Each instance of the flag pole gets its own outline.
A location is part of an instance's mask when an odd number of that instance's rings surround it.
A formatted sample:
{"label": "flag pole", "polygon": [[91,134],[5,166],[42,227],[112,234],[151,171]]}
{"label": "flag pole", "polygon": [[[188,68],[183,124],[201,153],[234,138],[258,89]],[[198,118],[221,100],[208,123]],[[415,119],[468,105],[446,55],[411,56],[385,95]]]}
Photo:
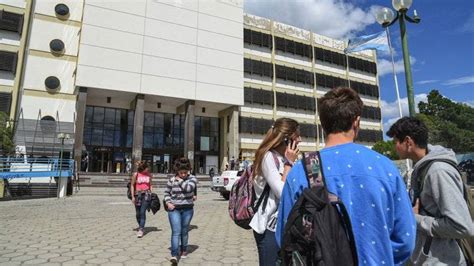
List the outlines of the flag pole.
{"label": "flag pole", "polygon": [[403,117],[401,104],[399,92],[398,81],[395,69],[394,55],[391,43],[389,28],[388,27],[384,28],[386,29],[388,43],[391,56],[392,68],[393,72],[393,76],[395,84],[397,99],[399,110],[399,114],[400,118]]}
{"label": "flag pole", "polygon": [[[399,92],[398,81],[395,69],[394,54],[391,43],[389,28],[385,27],[386,31],[387,39],[391,56],[392,68],[395,85],[397,98],[399,113],[399,117],[401,118],[403,117],[401,104]],[[408,191],[411,187],[411,179],[409,175],[409,173],[411,170],[411,165],[409,159],[406,159],[406,163],[407,171],[406,173],[407,177],[407,189]]]}

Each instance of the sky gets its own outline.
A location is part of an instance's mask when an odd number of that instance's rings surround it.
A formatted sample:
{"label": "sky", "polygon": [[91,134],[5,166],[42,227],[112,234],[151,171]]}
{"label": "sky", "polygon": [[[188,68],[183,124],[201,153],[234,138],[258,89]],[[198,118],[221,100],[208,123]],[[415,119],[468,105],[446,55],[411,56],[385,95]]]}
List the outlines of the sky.
{"label": "sky", "polygon": [[[437,89],[443,95],[457,102],[461,102],[474,106],[474,0],[414,0],[407,14],[412,16],[415,9],[422,21],[418,24],[407,23],[408,44],[411,62],[414,85],[415,102],[426,101],[427,94],[433,89]],[[376,22],[374,14],[381,6],[393,8],[390,0],[271,0],[244,0],[244,12],[268,18],[334,38],[344,40],[352,37],[380,32],[384,29]],[[399,114],[391,62],[390,53],[378,53],[378,68],[382,105],[382,112],[384,127],[384,132],[398,119]],[[389,28],[395,56],[395,63],[403,111],[403,115],[408,115],[408,111],[406,87],[400,36],[400,29],[398,21]]]}

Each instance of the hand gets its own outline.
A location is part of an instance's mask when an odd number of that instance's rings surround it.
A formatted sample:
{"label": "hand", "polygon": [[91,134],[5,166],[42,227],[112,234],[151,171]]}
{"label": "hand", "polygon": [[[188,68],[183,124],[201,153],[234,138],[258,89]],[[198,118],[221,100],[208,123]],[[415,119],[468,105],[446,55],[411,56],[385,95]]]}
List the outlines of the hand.
{"label": "hand", "polygon": [[132,198],[131,202],[132,200],[132,205],[135,205],[136,204],[136,200],[135,197],[132,197]]}
{"label": "hand", "polygon": [[415,204],[416,205],[412,207],[414,214],[419,214],[419,204],[420,206],[419,201],[419,199],[417,199]]}
{"label": "hand", "polygon": [[193,197],[193,201],[196,201],[197,200],[197,196],[195,194]]}
{"label": "hand", "polygon": [[168,210],[171,211],[175,209],[175,206],[171,203],[167,203]]}
{"label": "hand", "polygon": [[295,141],[291,141],[287,146],[285,152],[285,156],[289,162],[293,163],[296,161],[299,151],[299,150],[297,147],[298,143]]}

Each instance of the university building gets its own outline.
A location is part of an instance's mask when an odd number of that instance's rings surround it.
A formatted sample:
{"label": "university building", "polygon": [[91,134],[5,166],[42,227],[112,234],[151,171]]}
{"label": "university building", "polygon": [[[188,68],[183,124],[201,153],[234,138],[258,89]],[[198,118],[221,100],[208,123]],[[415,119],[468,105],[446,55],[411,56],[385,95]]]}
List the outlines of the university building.
{"label": "university building", "polygon": [[[85,0],[41,1],[5,0],[0,2],[0,109],[16,121],[15,143],[29,156],[40,157],[58,156],[60,148],[68,158],[74,158],[81,170],[92,172],[123,173],[129,170],[132,161],[142,159],[151,161],[153,172],[168,173],[173,160],[184,155],[191,159],[196,173],[206,173],[212,168],[221,170],[231,158],[252,160],[255,150],[275,118],[286,116],[300,121],[303,140],[300,150],[305,151],[323,148],[324,140],[316,113],[316,99],[335,86],[348,85],[360,92],[365,105],[359,142],[369,146],[382,138],[382,130],[378,81],[375,54],[371,52],[354,54],[347,58],[343,53],[344,42],[267,19],[244,13],[241,0],[203,0],[189,1],[155,0],[117,1]],[[70,137],[61,148],[58,133],[69,133]]]}

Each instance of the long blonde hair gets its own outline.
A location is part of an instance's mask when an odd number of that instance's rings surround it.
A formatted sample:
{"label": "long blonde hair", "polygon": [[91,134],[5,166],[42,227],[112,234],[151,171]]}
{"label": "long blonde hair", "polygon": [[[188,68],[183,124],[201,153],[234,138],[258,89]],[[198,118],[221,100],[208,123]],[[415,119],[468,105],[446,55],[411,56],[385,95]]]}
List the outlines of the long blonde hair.
{"label": "long blonde hair", "polygon": [[255,156],[254,167],[252,175],[252,178],[262,175],[262,162],[266,153],[272,149],[277,148],[284,140],[286,138],[290,139],[293,134],[298,130],[299,125],[297,121],[289,118],[279,118],[274,122],[272,126],[267,132],[262,142],[259,146],[256,152]]}

